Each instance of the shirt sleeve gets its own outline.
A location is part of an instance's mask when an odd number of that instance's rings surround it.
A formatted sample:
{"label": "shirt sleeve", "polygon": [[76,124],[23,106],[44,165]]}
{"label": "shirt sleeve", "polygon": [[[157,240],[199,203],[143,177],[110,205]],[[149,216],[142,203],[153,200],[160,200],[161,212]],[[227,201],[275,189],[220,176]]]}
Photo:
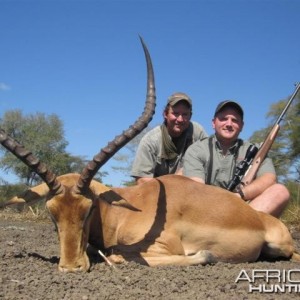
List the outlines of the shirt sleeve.
{"label": "shirt sleeve", "polygon": [[257,176],[255,177],[258,177],[266,173],[271,173],[275,175],[276,175],[276,173],[275,168],[273,164],[272,159],[267,156],[264,160],[260,167],[259,168],[257,172]]}
{"label": "shirt sleeve", "polygon": [[[266,173],[271,173],[275,175],[276,175],[276,172],[272,159],[267,155],[258,169],[257,173],[255,177],[257,178]],[[247,146],[246,150],[251,144],[248,142],[250,141],[245,141],[245,143]],[[255,144],[255,145],[258,149],[260,148],[260,144]],[[246,153],[246,151],[244,155],[245,157]]]}
{"label": "shirt sleeve", "polygon": [[132,177],[146,177],[150,178],[154,177],[154,173],[156,162],[157,152],[155,144],[151,139],[150,135],[145,135],[141,140],[138,147],[132,167],[131,174]]}
{"label": "shirt sleeve", "polygon": [[207,137],[208,137],[208,136],[205,130],[202,125],[199,124],[199,123],[192,121],[194,130],[193,137],[194,142],[198,140],[201,140]]}
{"label": "shirt sleeve", "polygon": [[183,158],[183,175],[184,175],[188,177],[196,177],[200,178],[205,181],[205,169],[206,161],[204,151],[201,146],[201,141],[197,141],[191,145],[187,150]]}

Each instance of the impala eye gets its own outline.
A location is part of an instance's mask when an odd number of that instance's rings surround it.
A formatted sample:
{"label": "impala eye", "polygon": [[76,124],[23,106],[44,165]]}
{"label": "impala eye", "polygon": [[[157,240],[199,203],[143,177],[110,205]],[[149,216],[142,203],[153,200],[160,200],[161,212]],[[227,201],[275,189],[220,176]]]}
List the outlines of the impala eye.
{"label": "impala eye", "polygon": [[55,232],[59,232],[58,231],[57,223],[54,217],[50,212],[49,210],[48,210],[50,217],[50,218],[54,224],[55,228]]}
{"label": "impala eye", "polygon": [[96,206],[92,205],[89,210],[86,214],[85,219],[84,217],[84,222],[86,222],[90,217],[92,213],[95,208],[95,207]]}

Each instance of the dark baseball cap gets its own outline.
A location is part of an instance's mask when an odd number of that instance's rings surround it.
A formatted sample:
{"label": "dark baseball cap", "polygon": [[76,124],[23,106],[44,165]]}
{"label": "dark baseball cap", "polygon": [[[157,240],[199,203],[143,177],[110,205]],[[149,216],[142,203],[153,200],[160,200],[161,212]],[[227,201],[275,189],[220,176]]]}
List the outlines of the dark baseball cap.
{"label": "dark baseball cap", "polygon": [[190,107],[192,107],[192,101],[188,95],[184,93],[179,92],[172,94],[168,99],[167,105],[168,103],[171,107],[172,106],[176,105],[179,101],[183,101],[187,102]]}
{"label": "dark baseball cap", "polygon": [[230,100],[226,100],[221,102],[220,102],[217,107],[215,111],[215,117],[217,113],[218,113],[224,109],[228,107],[231,107],[237,110],[237,111],[240,115],[243,120],[244,114],[242,107],[237,102]]}

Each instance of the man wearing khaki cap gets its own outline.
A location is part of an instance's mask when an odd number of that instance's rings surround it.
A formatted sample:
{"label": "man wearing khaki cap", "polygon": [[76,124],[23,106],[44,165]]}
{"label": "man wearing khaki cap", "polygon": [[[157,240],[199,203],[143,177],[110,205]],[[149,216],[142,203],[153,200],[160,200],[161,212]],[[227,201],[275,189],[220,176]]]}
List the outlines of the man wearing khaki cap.
{"label": "man wearing khaki cap", "polygon": [[138,184],[151,180],[152,178],[168,174],[181,174],[182,162],[183,155],[188,146],[197,140],[207,137],[207,134],[201,125],[191,120],[192,112],[192,101],[188,95],[184,93],[178,92],[169,97],[163,113],[164,120],[163,124],[152,129],[142,138],[138,147],[134,162],[132,167],[131,176],[135,178]]}

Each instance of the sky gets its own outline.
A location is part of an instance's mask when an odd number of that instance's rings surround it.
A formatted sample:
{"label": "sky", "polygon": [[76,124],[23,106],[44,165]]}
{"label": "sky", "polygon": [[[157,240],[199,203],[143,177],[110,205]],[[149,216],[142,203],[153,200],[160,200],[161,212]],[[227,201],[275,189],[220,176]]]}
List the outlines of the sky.
{"label": "sky", "polygon": [[[6,111],[18,109],[25,115],[40,112],[47,115],[55,114],[63,121],[69,153],[90,159],[111,140],[132,125],[142,112],[146,95],[146,66],[143,52],[139,39],[140,34],[149,48],[154,68],[157,99],[156,113],[150,125],[154,127],[162,122],[162,112],[168,97],[178,91],[187,93],[193,100],[193,120],[201,123],[208,133],[212,133],[211,121],[215,108],[220,101],[231,99],[239,102],[245,110],[245,124],[241,137],[247,139],[256,131],[269,125],[266,116],[271,104],[292,95],[295,85],[300,79],[300,41],[299,37],[300,1],[296,0],[97,0],[74,1],[70,0],[0,0],[0,119]],[[103,182],[117,186],[130,178],[110,168],[118,164],[115,160],[111,160],[100,170],[109,172]]]}

